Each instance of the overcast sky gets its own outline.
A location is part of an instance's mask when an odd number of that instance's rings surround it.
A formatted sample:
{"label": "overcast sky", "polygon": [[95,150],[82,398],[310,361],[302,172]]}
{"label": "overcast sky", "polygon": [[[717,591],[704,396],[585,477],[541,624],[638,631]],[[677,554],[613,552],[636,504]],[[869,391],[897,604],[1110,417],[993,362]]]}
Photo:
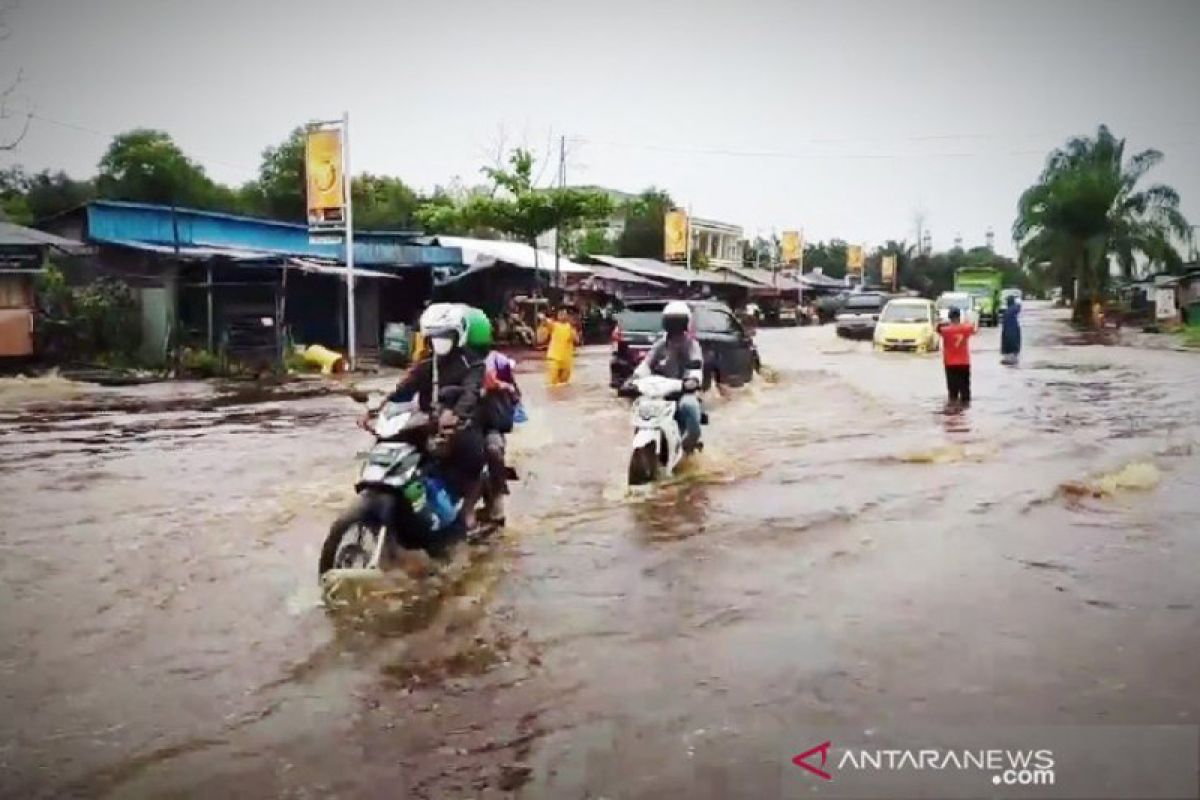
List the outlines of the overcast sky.
{"label": "overcast sky", "polygon": [[961,233],[967,246],[981,242],[990,225],[1005,252],[1017,196],[1036,177],[1048,149],[1105,121],[1135,149],[1158,147],[1167,158],[1151,177],[1176,186],[1193,223],[1200,215],[1200,2],[892,2],[521,0],[204,0],[22,0],[7,16],[10,35],[0,46],[0,77],[25,75],[10,107],[31,103],[38,117],[21,149],[0,159],[88,176],[113,133],[142,125],[166,130],[218,180],[238,184],[253,177],[261,150],[306,120],[350,112],[353,169],[397,175],[427,189],[456,175],[471,183],[501,138],[543,152],[560,135],[569,136],[568,181],[635,191],[652,184],[666,188],[697,215],[742,224],[749,234],[802,227],[809,241],[836,236],[869,243],[913,236],[914,213],[923,209],[939,249]]}

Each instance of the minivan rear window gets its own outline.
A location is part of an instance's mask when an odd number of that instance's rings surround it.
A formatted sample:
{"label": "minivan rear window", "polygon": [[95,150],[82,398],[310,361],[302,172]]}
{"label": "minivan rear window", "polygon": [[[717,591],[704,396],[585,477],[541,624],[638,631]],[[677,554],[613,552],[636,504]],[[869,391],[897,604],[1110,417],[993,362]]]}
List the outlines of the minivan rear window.
{"label": "minivan rear window", "polygon": [[851,296],[847,301],[844,307],[847,309],[878,309],[882,307],[883,303],[883,297],[876,295],[862,295],[858,296]]}
{"label": "minivan rear window", "polygon": [[661,329],[662,311],[658,310],[627,310],[620,312],[616,315],[617,323],[622,330],[633,331],[656,331]]}
{"label": "minivan rear window", "polygon": [[[640,332],[661,330],[662,308],[640,309],[634,308],[619,312],[616,317],[617,323],[622,330]],[[736,324],[731,316],[725,311],[711,307],[692,307],[694,326],[697,331],[712,333],[732,333],[736,331]]]}
{"label": "minivan rear window", "polygon": [[720,333],[733,333],[735,329],[733,319],[725,312],[709,308],[702,308],[695,311],[695,326],[698,331]]}

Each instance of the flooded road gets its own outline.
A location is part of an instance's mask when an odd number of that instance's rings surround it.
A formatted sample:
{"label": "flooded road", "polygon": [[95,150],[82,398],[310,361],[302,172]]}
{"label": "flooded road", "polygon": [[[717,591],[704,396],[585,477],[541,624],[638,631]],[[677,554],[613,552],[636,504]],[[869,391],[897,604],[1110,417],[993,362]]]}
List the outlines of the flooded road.
{"label": "flooded road", "polygon": [[105,390],[55,386],[0,396],[0,752],[0,796],[238,796],[553,797],[779,796],[780,757],[805,745],[799,730],[887,725],[1197,723],[1200,714],[1200,360],[1189,354],[1124,347],[1065,345],[1062,313],[1034,307],[1026,310],[1026,351],[1018,368],[1000,366],[996,330],[984,330],[974,345],[973,407],[948,413],[938,358],[873,354],[867,344],[838,341],[830,327],[761,331],[757,340],[771,379],[711,401],[705,452],[672,484],[632,495],[624,487],[628,408],[607,390],[607,351],[584,352],[572,386],[548,394],[532,361],[523,380],[533,417],[510,441],[522,481],[514,487],[508,533],[418,587],[420,597],[360,616],[330,615],[321,605],[314,572],[327,524],[349,500],[357,457],[370,442],[353,424],[359,408],[346,398],[303,388],[266,398],[226,388],[184,384]]}

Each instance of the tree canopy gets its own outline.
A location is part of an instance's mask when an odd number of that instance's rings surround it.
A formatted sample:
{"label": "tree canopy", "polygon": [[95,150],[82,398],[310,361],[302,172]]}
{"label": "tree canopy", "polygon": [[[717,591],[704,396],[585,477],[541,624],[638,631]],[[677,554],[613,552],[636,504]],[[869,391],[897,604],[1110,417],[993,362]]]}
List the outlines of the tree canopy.
{"label": "tree canopy", "polygon": [[1091,303],[1102,300],[1107,292],[1113,260],[1128,277],[1139,273],[1139,256],[1150,268],[1178,269],[1183,260],[1174,242],[1190,242],[1191,230],[1179,207],[1179,196],[1173,188],[1159,183],[1138,189],[1141,179],[1164,158],[1161,152],[1150,149],[1125,158],[1125,140],[1116,137],[1102,124],[1094,137],[1073,137],[1065,146],[1052,151],[1038,181],[1021,194],[1012,236],[1019,243],[1021,260],[1027,264],[1048,264],[1050,272],[1068,296],[1074,283],[1083,302],[1075,304],[1076,323],[1089,322]]}
{"label": "tree canopy", "polygon": [[115,137],[100,160],[96,182],[97,194],[104,198],[211,209],[219,198],[216,186],[201,166],[187,157],[166,132],[148,129],[135,129]]}
{"label": "tree canopy", "polygon": [[485,167],[480,171],[491,181],[487,192],[473,192],[457,197],[448,195],[436,196],[418,210],[415,217],[426,230],[450,232],[486,228],[534,246],[540,235],[557,227],[567,231],[606,219],[614,210],[608,195],[595,190],[571,187],[536,188],[532,177],[535,160],[529,151],[519,148],[510,153],[506,167]]}
{"label": "tree canopy", "polygon": [[619,256],[663,259],[664,253],[665,215],[676,206],[668,192],[651,186],[624,204],[620,211],[624,219],[624,227],[615,245]]}

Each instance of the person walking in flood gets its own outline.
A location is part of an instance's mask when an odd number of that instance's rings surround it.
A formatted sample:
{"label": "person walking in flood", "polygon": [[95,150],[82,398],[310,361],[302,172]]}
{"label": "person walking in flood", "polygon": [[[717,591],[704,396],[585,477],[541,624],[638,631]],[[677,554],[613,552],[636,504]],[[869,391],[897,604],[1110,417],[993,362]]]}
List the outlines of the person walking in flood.
{"label": "person walking in flood", "polygon": [[556,320],[547,320],[548,345],[546,359],[546,378],[548,387],[563,386],[570,382],[572,372],[575,349],[580,343],[579,333],[569,318],[567,309],[562,308],[558,311]]}
{"label": "person walking in flood", "polygon": [[1021,348],[1021,332],[1019,318],[1021,307],[1014,296],[1009,295],[1003,310],[1001,336],[1001,359],[1004,364],[1015,364],[1018,360]]}
{"label": "person walking in flood", "polygon": [[974,332],[974,326],[961,322],[961,311],[954,306],[949,312],[949,322],[938,325],[938,332],[941,338],[944,364],[949,400],[969,406],[971,399],[971,377],[969,341]]}

